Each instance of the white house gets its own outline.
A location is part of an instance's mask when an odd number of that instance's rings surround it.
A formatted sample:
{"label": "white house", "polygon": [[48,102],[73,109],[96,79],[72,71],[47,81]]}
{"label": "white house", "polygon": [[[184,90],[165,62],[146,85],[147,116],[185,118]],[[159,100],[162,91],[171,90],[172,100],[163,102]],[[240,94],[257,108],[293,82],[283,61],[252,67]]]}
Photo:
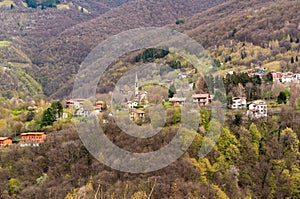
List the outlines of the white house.
{"label": "white house", "polygon": [[245,97],[234,97],[233,99],[232,97],[233,104],[232,102],[232,107],[230,108],[235,109],[246,108],[247,106],[247,102]]}
{"label": "white house", "polygon": [[187,78],[187,74],[183,72],[178,73],[177,75],[179,79],[183,79]]}
{"label": "white house", "polygon": [[300,73],[295,73],[293,79],[294,77],[294,81],[299,81],[300,79]]}
{"label": "white house", "polygon": [[74,116],[76,117],[80,116],[83,117],[87,117],[89,115],[89,111],[84,108],[84,105],[83,105],[86,100],[84,99],[71,99],[66,102],[66,108],[74,111]]}
{"label": "white house", "polygon": [[133,109],[134,107],[138,106],[138,102],[134,101],[129,101],[128,100],[127,105],[129,109]]}
{"label": "white house", "polygon": [[254,101],[250,104],[247,112],[247,116],[252,119],[257,118],[267,117],[267,106],[265,101],[261,100],[257,100],[255,101]]}
{"label": "white house", "polygon": [[285,83],[289,83],[293,81],[294,80],[294,76],[293,73],[289,72],[285,73],[282,73],[282,78],[281,76],[280,82]]}

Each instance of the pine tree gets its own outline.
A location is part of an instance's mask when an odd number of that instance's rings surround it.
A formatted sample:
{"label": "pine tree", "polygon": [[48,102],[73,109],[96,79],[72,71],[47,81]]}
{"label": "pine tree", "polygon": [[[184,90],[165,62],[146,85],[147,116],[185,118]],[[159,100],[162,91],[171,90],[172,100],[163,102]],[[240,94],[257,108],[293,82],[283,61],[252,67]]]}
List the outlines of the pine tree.
{"label": "pine tree", "polygon": [[298,62],[298,56],[296,56],[295,61]]}
{"label": "pine tree", "polygon": [[51,125],[53,125],[53,124],[55,120],[55,114],[54,116],[52,108],[50,108],[46,109],[43,113],[43,116],[41,121],[41,125],[39,126],[43,127]]}
{"label": "pine tree", "polygon": [[296,61],[294,61],[294,57],[291,57],[291,62],[292,64]]}
{"label": "pine tree", "polygon": [[176,94],[176,89],[174,85],[175,84],[172,84],[169,89],[169,98],[171,98],[175,95],[173,94]]}

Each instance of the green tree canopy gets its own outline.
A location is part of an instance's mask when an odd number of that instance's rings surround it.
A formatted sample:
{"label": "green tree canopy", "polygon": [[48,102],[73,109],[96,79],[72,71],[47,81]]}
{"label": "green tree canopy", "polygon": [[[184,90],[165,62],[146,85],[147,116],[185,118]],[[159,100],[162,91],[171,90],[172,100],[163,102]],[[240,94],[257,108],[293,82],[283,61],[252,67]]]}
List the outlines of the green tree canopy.
{"label": "green tree canopy", "polygon": [[51,107],[47,109],[43,112],[43,115],[41,121],[41,127],[44,127],[49,125],[53,125],[53,123],[54,123],[56,119],[54,113],[53,114],[53,110]]}

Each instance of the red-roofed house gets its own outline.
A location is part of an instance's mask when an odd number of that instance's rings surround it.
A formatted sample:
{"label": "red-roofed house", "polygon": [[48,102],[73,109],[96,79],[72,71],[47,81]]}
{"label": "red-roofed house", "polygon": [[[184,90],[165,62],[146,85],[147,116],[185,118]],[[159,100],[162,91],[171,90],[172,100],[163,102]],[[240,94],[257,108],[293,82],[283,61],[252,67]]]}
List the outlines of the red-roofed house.
{"label": "red-roofed house", "polygon": [[0,147],[11,145],[12,145],[12,138],[6,137],[0,137]]}
{"label": "red-roofed house", "polygon": [[22,137],[20,142],[20,146],[22,147],[31,146],[39,146],[40,144],[45,142],[46,138],[46,134],[43,132],[31,132],[27,133],[22,133],[21,136]]}

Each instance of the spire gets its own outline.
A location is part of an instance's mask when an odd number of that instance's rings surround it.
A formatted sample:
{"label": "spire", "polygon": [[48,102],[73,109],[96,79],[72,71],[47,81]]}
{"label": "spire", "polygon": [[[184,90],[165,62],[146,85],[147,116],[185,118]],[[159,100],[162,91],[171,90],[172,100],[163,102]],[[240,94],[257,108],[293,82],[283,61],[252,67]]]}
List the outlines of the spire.
{"label": "spire", "polygon": [[136,72],[135,81],[135,96],[136,98],[139,94],[139,90],[138,79],[138,77]]}

